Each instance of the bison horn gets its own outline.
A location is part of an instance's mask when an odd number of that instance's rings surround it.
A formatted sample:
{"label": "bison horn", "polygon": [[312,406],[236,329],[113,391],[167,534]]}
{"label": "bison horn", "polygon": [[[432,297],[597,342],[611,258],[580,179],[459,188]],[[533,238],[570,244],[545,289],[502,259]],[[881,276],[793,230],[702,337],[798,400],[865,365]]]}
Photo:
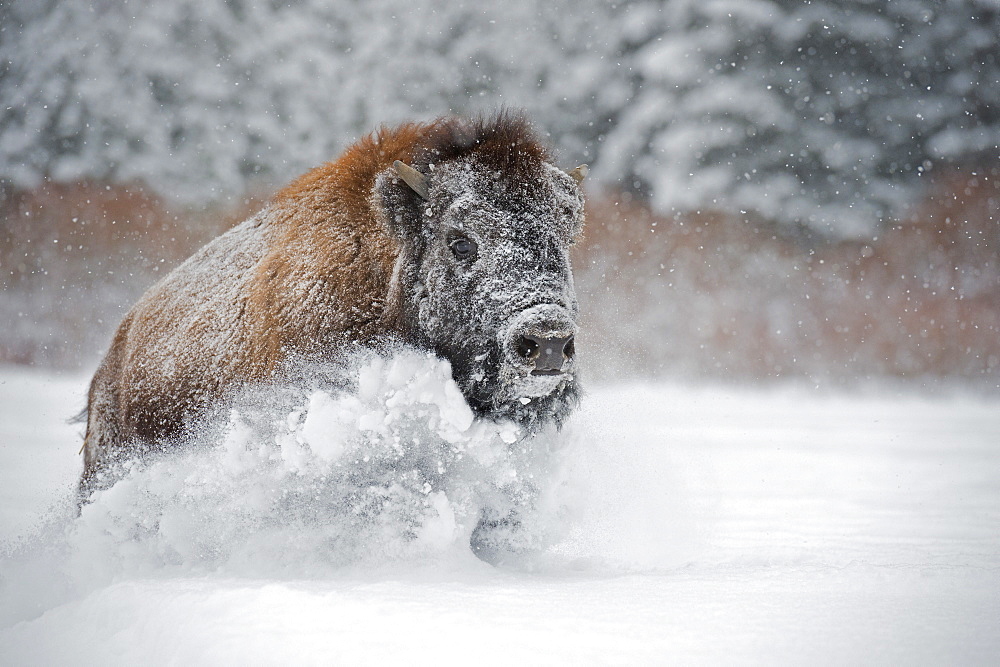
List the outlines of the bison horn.
{"label": "bison horn", "polygon": [[429,199],[429,190],[426,176],[411,166],[400,161],[396,160],[393,165],[396,172],[408,186],[422,198],[426,200]]}
{"label": "bison horn", "polygon": [[578,184],[582,182],[589,172],[589,168],[587,164],[582,164],[571,170],[568,173]]}

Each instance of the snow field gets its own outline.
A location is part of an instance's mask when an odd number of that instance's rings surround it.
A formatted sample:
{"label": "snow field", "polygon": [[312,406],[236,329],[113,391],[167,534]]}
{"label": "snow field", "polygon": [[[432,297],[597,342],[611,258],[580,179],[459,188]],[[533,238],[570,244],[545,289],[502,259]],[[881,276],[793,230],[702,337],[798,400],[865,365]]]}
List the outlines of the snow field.
{"label": "snow field", "polygon": [[[70,492],[79,466],[77,427],[62,423],[81,403],[86,379],[50,377],[9,368],[0,369],[1,538],[9,541],[0,565],[0,663],[164,664],[385,662],[486,664],[819,663],[990,664],[1000,647],[1000,414],[996,400],[960,392],[934,398],[891,391],[829,395],[805,388],[746,390],[644,384],[593,388],[567,430],[538,437],[536,450],[510,453],[511,426],[475,424],[451,390],[445,366],[415,354],[361,366],[355,396],[315,389],[250,398],[199,436],[202,447],[177,452],[135,469],[91,504],[79,519],[52,504]],[[521,506],[520,526],[479,537],[489,565],[467,547],[481,508]]]}

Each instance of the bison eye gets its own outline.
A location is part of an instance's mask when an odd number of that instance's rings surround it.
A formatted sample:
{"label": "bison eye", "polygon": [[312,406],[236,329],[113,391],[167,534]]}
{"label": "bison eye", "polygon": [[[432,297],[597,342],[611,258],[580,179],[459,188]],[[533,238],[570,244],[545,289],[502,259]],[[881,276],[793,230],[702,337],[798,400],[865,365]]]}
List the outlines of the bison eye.
{"label": "bison eye", "polygon": [[461,260],[465,260],[475,257],[477,250],[477,246],[475,242],[465,237],[458,237],[450,242],[449,246],[456,258]]}

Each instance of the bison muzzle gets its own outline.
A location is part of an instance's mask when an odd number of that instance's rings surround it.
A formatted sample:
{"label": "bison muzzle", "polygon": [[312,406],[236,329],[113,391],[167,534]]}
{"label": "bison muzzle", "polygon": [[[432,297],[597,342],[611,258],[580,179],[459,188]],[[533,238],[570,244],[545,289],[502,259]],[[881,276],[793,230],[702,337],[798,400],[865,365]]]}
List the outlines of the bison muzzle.
{"label": "bison muzzle", "polygon": [[146,292],[125,317],[89,388],[81,499],[112,481],[114,463],[177,440],[197,421],[241,387],[274,381],[289,373],[290,359],[334,362],[355,346],[387,352],[400,343],[431,351],[450,362],[454,378],[471,407],[480,417],[514,419],[529,429],[563,421],[578,399],[575,341],[578,309],[569,259],[570,245],[581,234],[584,217],[580,185],[586,166],[566,172],[556,167],[522,115],[502,112],[492,117],[467,120],[452,118],[382,130],[359,141],[335,161],[310,171],[281,191],[258,213],[211,242]]}

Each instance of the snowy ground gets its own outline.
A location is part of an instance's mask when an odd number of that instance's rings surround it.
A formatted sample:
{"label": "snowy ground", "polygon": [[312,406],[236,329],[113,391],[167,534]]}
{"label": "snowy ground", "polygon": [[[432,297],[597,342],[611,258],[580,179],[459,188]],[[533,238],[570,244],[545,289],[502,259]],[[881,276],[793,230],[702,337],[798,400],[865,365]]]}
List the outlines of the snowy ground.
{"label": "snowy ground", "polygon": [[[78,470],[79,427],[64,423],[82,404],[86,377],[62,378],[0,366],[0,539],[8,544],[0,556],[0,664],[382,664],[589,664],[809,663],[830,664],[996,664],[1000,640],[1000,401],[958,392],[937,398],[895,393],[827,394],[803,388],[758,391],[655,385],[592,388],[572,426],[558,438],[559,467],[550,485],[555,505],[537,516],[554,537],[540,550],[490,566],[471,555],[458,494],[474,487],[473,474],[497,474],[486,439],[462,441],[470,456],[447,470],[419,518],[417,538],[386,534],[356,544],[311,521],[301,502],[280,515],[268,514],[274,486],[303,495],[301,483],[343,484],[315,474],[317,464],[332,465],[343,449],[301,415],[289,419],[284,444],[264,446],[230,423],[217,455],[177,457],[136,473],[76,520],[63,507]],[[368,408],[312,397],[309,412],[336,420]],[[441,410],[439,429],[466,429],[460,412]],[[266,465],[246,460],[247,452],[270,456]],[[446,391],[428,400],[447,403]]]}

